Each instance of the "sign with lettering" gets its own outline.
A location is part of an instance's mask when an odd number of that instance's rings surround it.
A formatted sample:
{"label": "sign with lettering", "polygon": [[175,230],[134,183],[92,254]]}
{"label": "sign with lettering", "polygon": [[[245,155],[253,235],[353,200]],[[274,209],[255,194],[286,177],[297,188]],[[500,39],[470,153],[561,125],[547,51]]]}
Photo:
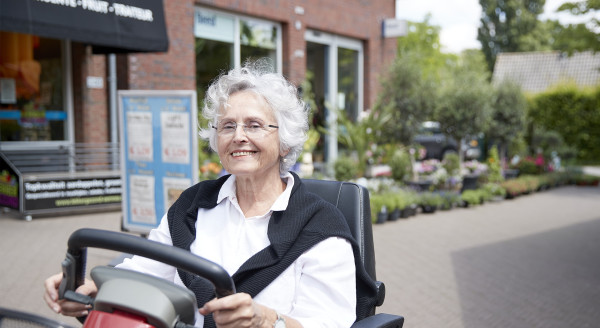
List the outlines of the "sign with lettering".
{"label": "sign with lettering", "polygon": [[231,16],[200,8],[195,8],[194,17],[194,35],[199,38],[232,43],[234,42],[234,18]]}
{"label": "sign with lettering", "polygon": [[398,37],[407,35],[408,31],[408,24],[406,20],[399,19],[395,19],[384,19],[382,22],[382,37],[386,38],[391,37]]}
{"label": "sign with lettering", "polygon": [[121,203],[121,178],[113,176],[104,176],[106,177],[82,178],[38,178],[34,181],[24,181],[23,185],[24,193],[24,208],[28,211],[34,211],[58,209],[63,209],[82,206],[117,204]]}
{"label": "sign with lettering", "polygon": [[121,141],[121,165],[123,188],[122,210],[123,214],[123,227],[129,231],[146,233],[158,225],[163,215],[183,191],[198,181],[197,126],[196,91],[163,91],[121,90],[118,95],[119,101]]}
{"label": "sign with lettering", "polygon": [[58,39],[66,39],[93,45],[92,50],[99,53],[120,52],[163,52],[168,50],[169,43],[166,28],[163,0],[17,0],[0,0],[0,26],[2,30],[17,32]]}

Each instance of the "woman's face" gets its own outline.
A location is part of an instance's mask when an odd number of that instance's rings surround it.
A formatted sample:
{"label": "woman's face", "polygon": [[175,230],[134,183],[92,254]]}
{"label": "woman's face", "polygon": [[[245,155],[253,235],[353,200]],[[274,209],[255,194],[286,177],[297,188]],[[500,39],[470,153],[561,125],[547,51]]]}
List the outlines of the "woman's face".
{"label": "woman's face", "polygon": [[[279,178],[279,159],[281,154],[279,150],[280,146],[277,128],[267,127],[269,125],[277,126],[277,122],[271,110],[263,98],[250,91],[240,91],[231,95],[225,107],[220,109],[220,117],[217,126],[217,149],[222,165],[228,172],[240,177],[258,178],[274,174]],[[246,132],[242,125],[248,126],[247,130],[250,131],[251,126],[264,126],[264,129],[257,129],[253,132]]]}

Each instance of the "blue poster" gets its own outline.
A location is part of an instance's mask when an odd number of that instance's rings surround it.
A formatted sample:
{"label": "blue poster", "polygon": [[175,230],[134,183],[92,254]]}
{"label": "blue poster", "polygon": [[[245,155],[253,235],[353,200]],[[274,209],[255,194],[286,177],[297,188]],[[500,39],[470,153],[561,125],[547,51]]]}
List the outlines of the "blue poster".
{"label": "blue poster", "polygon": [[128,231],[146,233],[159,224],[160,220],[168,209],[184,190],[198,182],[197,125],[196,91],[121,90],[118,95],[119,99],[121,156],[123,228]]}

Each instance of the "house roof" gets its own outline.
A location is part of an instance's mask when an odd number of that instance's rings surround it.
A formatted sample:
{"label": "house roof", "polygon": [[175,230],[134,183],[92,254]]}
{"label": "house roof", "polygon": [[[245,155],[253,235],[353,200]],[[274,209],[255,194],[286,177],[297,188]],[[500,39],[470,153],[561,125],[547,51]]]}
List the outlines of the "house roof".
{"label": "house roof", "polygon": [[532,52],[510,53],[502,53],[497,56],[493,76],[494,84],[508,78],[520,84],[523,91],[534,93],[542,92],[546,90],[550,87],[562,83],[574,83],[580,87],[596,86],[600,84],[600,53],[587,52],[575,53],[571,56],[557,51],[551,52]]}

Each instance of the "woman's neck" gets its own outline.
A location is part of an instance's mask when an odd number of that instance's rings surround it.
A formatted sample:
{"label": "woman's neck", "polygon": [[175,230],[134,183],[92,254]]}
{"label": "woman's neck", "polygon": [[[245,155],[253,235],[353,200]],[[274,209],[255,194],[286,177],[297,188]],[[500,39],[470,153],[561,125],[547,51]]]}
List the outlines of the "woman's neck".
{"label": "woman's neck", "polygon": [[286,188],[286,185],[279,175],[272,175],[272,178],[264,179],[257,179],[241,177],[236,177],[236,195],[241,209],[246,218],[265,214],[272,206],[273,204]]}

